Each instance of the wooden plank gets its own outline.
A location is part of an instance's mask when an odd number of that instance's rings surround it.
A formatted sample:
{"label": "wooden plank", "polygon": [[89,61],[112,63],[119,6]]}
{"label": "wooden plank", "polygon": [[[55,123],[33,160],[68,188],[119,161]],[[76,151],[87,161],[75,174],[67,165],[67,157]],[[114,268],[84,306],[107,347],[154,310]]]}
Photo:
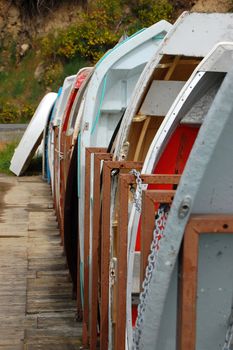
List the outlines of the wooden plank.
{"label": "wooden plank", "polygon": [[92,256],[91,263],[92,261],[91,277],[92,283],[90,303],[91,307],[90,320],[90,350],[95,350],[97,345],[97,337],[98,299],[98,290],[99,286],[98,284],[100,277],[101,277],[99,273],[100,269],[100,255],[99,253],[101,237],[100,232],[101,206],[100,195],[101,197],[101,165],[102,161],[108,161],[112,159],[112,154],[108,153],[94,153],[94,177],[93,200],[93,216],[92,218],[93,222],[92,251]]}
{"label": "wooden plank", "polygon": [[[164,203],[171,204],[175,194],[175,190],[144,190],[142,194],[142,209],[141,214],[142,220],[140,236],[141,253],[140,272],[140,283],[141,287],[144,279],[145,274],[145,270],[148,263],[148,256],[150,252],[153,235],[153,231],[155,226],[155,204]],[[175,178],[173,183],[178,185],[179,179]]]}
{"label": "wooden plank", "polygon": [[90,185],[91,177],[91,158],[92,154],[103,152],[105,152],[108,150],[105,148],[86,148],[85,159],[85,201],[84,224],[84,285],[83,296],[84,294],[83,301],[83,345],[88,347],[89,337],[89,265],[90,243],[90,199],[91,189]]}
{"label": "wooden plank", "polygon": [[[52,201],[50,187],[37,178],[33,182],[33,176],[28,183],[26,177],[22,182],[12,178],[4,177],[4,181],[15,186],[8,186],[4,194],[0,199],[1,203],[0,220],[0,330],[0,350],[56,349],[74,349],[80,345],[81,333],[81,325],[75,321],[76,302],[73,298],[73,289],[70,277],[68,272],[64,254],[60,242],[56,219],[53,210],[49,209]],[[0,188],[3,180],[0,175]]]}
{"label": "wooden plank", "polygon": [[103,350],[108,350],[108,326],[109,324],[108,319],[109,297],[109,281],[110,259],[110,227],[111,219],[110,215],[111,201],[111,173],[114,168],[120,170],[125,169],[129,171],[133,168],[138,169],[142,169],[142,163],[129,161],[130,162],[120,161],[106,161],[103,165],[103,176],[102,199],[102,206],[101,247],[101,294],[100,317],[100,348]]}

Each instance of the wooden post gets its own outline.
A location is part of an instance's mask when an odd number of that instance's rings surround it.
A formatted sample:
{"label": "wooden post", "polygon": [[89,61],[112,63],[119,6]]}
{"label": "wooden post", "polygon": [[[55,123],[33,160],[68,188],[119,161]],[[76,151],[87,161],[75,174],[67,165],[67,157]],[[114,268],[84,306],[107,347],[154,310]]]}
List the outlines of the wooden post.
{"label": "wooden post", "polygon": [[[85,159],[85,199],[84,197],[85,202],[84,223],[84,275],[83,308],[83,346],[88,347],[89,337],[89,250],[90,240],[89,242],[90,236],[90,187],[91,165],[91,153],[97,153],[106,151],[106,148],[86,148]],[[78,265],[78,270],[80,267]]]}
{"label": "wooden post", "polygon": [[97,345],[97,335],[98,301],[98,286],[100,275],[99,276],[100,266],[100,258],[99,254],[100,242],[101,239],[100,234],[101,203],[101,164],[103,160],[108,160],[112,159],[112,154],[108,153],[94,153],[94,161],[93,198],[93,216],[92,218],[93,222],[92,251],[92,255],[91,262],[92,266],[91,271],[91,276],[92,284],[90,298],[91,311],[90,314],[90,350],[95,350]]}
{"label": "wooden post", "polygon": [[[119,178],[119,182],[118,186],[120,195],[119,222],[119,228],[117,244],[117,249],[118,253],[117,260],[117,281],[116,308],[117,316],[116,314],[115,337],[115,345],[114,349],[119,350],[123,349],[125,345],[126,317],[126,302],[127,280],[127,257],[128,235],[128,198],[129,186],[136,183],[135,176],[130,174],[120,174]],[[181,175],[167,175],[157,174],[147,175],[141,174],[142,184],[178,184]],[[163,195],[166,195],[166,198],[170,198],[170,193],[168,197],[166,193],[162,191]]]}

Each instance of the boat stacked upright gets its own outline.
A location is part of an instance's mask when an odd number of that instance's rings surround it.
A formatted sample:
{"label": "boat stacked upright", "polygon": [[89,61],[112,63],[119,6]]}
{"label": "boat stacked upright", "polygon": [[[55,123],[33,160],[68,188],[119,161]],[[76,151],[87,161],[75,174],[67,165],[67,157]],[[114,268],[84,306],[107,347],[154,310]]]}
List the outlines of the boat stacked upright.
{"label": "boat stacked upright", "polygon": [[87,67],[66,78],[59,92],[45,95],[12,159],[11,170],[19,176],[25,171],[31,157],[43,134],[43,176],[51,185],[58,222],[77,301],[77,318],[83,322],[82,342],[85,348],[107,350],[137,349],[178,350],[210,350],[214,349],[231,350],[233,345],[232,305],[233,285],[233,165],[232,161],[233,105],[233,14],[209,14],[184,12],[173,25],[162,21],[128,38],[106,53],[93,68]]}

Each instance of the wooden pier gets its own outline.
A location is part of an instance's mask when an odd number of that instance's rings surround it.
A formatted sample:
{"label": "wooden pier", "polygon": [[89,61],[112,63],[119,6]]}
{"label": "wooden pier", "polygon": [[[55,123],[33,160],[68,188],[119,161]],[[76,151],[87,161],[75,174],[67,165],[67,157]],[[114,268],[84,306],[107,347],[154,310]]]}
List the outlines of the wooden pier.
{"label": "wooden pier", "polygon": [[72,285],[67,268],[53,207],[51,194],[49,186],[36,176],[16,178],[11,176],[0,175],[0,350],[74,350],[79,349],[81,342],[81,324],[75,321],[76,311],[76,303],[72,295]]}

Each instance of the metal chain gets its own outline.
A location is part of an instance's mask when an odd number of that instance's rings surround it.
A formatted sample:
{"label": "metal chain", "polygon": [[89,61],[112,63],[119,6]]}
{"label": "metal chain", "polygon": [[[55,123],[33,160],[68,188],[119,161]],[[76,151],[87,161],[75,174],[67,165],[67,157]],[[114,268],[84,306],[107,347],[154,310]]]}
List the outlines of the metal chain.
{"label": "metal chain", "polygon": [[132,170],[130,173],[134,175],[136,179],[136,182],[137,186],[136,191],[132,186],[131,189],[130,189],[133,194],[134,206],[135,204],[136,210],[140,213],[141,213],[142,199],[142,181],[140,172],[135,169],[132,169]]}
{"label": "metal chain", "polygon": [[[142,291],[139,298],[140,302],[138,306],[138,315],[135,327],[133,343],[133,349],[138,350],[143,349],[143,345],[141,343],[141,338],[143,323],[144,320],[143,315],[145,311],[146,305],[146,298],[148,294],[149,286],[155,266],[156,264],[160,241],[163,236],[164,231],[170,207],[166,204],[162,204],[159,208],[157,214],[155,218],[155,227],[153,233],[153,238],[150,249],[150,253],[148,257],[148,263],[145,274],[145,278],[142,285]],[[134,202],[136,209],[139,213],[141,212],[142,196],[142,180],[139,172],[134,169],[130,172],[136,177],[137,188],[134,192]]]}
{"label": "metal chain", "polygon": [[[140,302],[138,306],[138,314],[134,332],[133,349],[138,350],[143,349],[143,345],[141,342],[142,329],[144,320],[143,315],[145,311],[146,305],[146,298],[148,294],[149,286],[156,263],[160,240],[164,237],[163,233],[165,228],[170,207],[167,205],[161,205],[157,213],[155,220],[155,228],[153,234],[153,238],[150,249],[151,253],[148,257],[148,263],[145,274],[145,278],[142,285],[142,291],[139,298]],[[138,212],[141,213],[142,199],[142,180],[139,174],[141,173],[134,169],[130,173],[135,175],[137,187],[136,190],[131,186],[131,191],[133,195],[134,204]],[[233,350],[233,309],[232,307],[229,323],[226,334],[224,344],[221,350]]]}
{"label": "metal chain", "polygon": [[145,278],[142,285],[142,291],[139,296],[140,302],[138,306],[138,314],[134,334],[134,349],[137,350],[143,349],[143,345],[141,343],[141,338],[144,319],[143,316],[145,311],[146,305],[146,299],[148,294],[150,281],[151,281],[152,275],[156,265],[157,257],[161,238],[164,237],[163,233],[165,228],[170,207],[166,204],[159,207],[155,220],[155,228],[153,232],[153,238],[150,249],[150,253],[148,257],[148,263],[145,274]]}

